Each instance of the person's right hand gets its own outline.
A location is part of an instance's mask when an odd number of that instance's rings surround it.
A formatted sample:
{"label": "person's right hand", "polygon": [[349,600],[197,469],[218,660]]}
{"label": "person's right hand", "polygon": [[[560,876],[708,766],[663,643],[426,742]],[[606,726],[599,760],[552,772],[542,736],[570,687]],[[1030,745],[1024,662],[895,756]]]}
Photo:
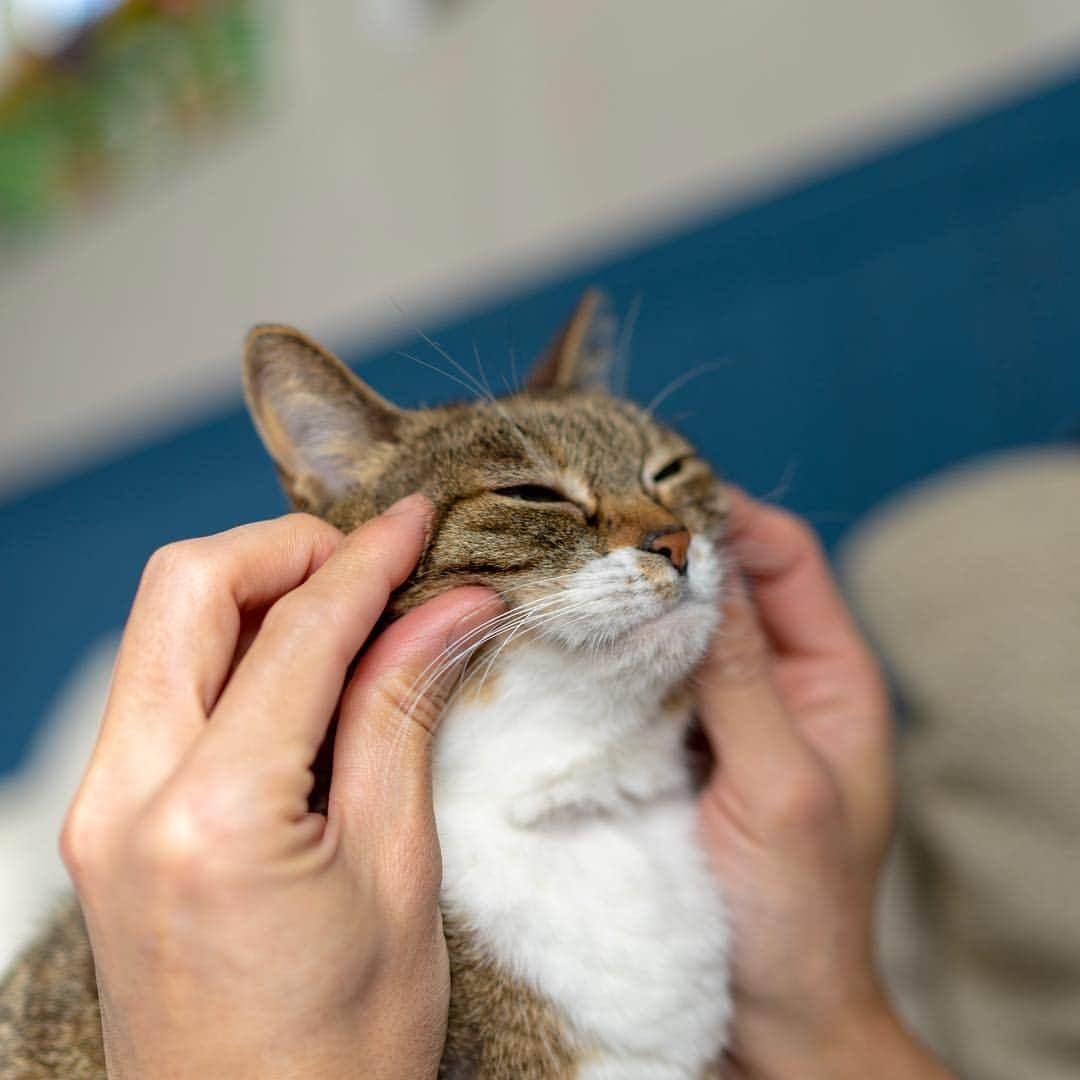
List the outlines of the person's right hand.
{"label": "person's right hand", "polygon": [[349,665],[376,625],[394,588],[410,574],[421,551],[429,505],[413,497],[346,537],[314,517],[294,515],[163,548],[145,572],[126,628],[98,745],[64,827],[62,847],[84,911],[96,966],[108,1071],[111,1078],[403,1078],[434,1076],[441,1055],[448,1003],[448,963],[438,904],[441,867],[431,802],[430,743],[454,664],[417,700],[412,691],[431,664],[491,610],[492,593],[474,587],[443,595],[407,614],[369,644],[341,699],[327,817],[308,811],[312,765],[340,697]]}
{"label": "person's right hand", "polygon": [[813,532],[799,519],[733,491],[729,538],[740,577],[729,583],[724,621],[699,680],[698,708],[717,763],[700,802],[706,844],[726,891],[733,915],[735,1012],[728,1076],[758,1080],[932,1080],[948,1075],[898,1023],[875,970],[872,926],[877,879],[891,834],[894,793],[889,702],[877,666],[839,595]]}

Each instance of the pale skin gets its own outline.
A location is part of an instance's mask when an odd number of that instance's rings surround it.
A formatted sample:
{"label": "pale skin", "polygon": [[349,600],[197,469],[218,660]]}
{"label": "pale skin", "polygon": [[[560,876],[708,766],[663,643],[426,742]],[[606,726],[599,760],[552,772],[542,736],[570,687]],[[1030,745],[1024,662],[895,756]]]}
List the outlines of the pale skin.
{"label": "pale skin", "polygon": [[876,973],[872,940],[873,906],[881,865],[891,837],[894,800],[890,706],[877,665],[840,597],[814,532],[798,518],[733,491],[729,538],[745,584],[729,587],[723,627],[698,678],[698,710],[717,763],[700,799],[707,846],[727,893],[735,929],[734,981],[735,1017],[727,1076],[735,1080],[949,1080],[951,1074],[899,1023]]}
{"label": "pale skin", "polygon": [[[477,588],[455,590],[411,612],[370,643],[350,676],[349,663],[371,635],[390,593],[419,559],[429,506],[415,496],[347,537],[313,517],[294,515],[163,548],[147,566],[127,625],[98,744],[65,825],[61,846],[85,912],[97,968],[109,1075],[113,1077],[406,1078],[436,1074],[444,1032],[450,978],[438,907],[440,861],[431,801],[430,744],[452,670],[419,702],[410,690],[441,650],[500,609],[492,594]],[[753,587],[754,605],[738,590],[728,602],[728,621],[699,677],[699,709],[719,765],[701,798],[706,843],[728,891],[738,935],[735,962],[736,1025],[729,1074],[743,1080],[877,1077],[881,1080],[947,1080],[948,1075],[897,1022],[876,978],[870,946],[871,902],[892,819],[888,705],[874,664],[839,599],[811,533],[794,519],[734,492],[735,551]],[[328,817],[307,812],[311,765],[341,696]]]}

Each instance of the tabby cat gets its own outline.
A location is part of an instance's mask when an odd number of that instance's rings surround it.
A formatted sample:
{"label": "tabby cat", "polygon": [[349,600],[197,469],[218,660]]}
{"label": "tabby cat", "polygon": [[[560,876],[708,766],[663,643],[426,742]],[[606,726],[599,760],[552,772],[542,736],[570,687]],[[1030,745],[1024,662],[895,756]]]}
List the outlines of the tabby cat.
{"label": "tabby cat", "polygon": [[[684,747],[692,710],[687,683],[717,627],[725,502],[713,472],[686,441],[641,409],[603,389],[614,334],[599,295],[589,292],[521,391],[460,404],[405,412],[380,397],[313,341],[283,325],[257,327],[248,338],[244,383],[251,412],[293,504],[350,531],[415,489],[425,492],[436,508],[421,564],[393,600],[394,616],[453,586],[478,582],[502,594],[508,611],[459,645],[473,657],[444,714],[434,747],[434,795],[444,869],[442,907],[452,975],[449,1027],[440,1076],[484,1080],[700,1080],[718,1075],[731,1004],[727,984],[728,929],[722,897],[700,845],[691,772]],[[93,967],[74,902],[23,957],[0,989],[0,1072],[5,1077],[104,1077]]]}

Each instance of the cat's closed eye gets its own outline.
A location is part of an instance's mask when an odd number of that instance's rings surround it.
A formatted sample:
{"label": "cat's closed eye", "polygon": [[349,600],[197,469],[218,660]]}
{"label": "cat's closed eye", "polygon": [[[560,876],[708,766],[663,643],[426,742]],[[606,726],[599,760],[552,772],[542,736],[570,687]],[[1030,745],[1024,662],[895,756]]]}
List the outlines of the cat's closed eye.
{"label": "cat's closed eye", "polygon": [[568,511],[591,527],[596,525],[597,519],[595,513],[557,489],[537,484],[523,484],[502,487],[493,489],[494,494],[520,502],[533,505],[547,505],[559,511]]}
{"label": "cat's closed eye", "polygon": [[674,460],[657,471],[652,477],[653,483],[659,483],[676,475],[681,471],[684,465],[691,455],[685,455]]}
{"label": "cat's closed eye", "polygon": [[524,484],[498,488],[494,490],[495,494],[525,502],[540,503],[568,503],[573,502],[567,496],[555,489],[536,484]]}

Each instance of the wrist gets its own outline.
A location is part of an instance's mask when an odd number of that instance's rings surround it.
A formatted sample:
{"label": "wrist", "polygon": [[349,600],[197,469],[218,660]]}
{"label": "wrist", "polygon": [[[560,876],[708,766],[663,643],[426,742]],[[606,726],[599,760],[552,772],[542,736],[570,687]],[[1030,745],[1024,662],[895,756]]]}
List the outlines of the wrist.
{"label": "wrist", "polygon": [[339,1080],[375,1076],[383,1080],[415,1080],[436,1075],[445,1034],[441,1022],[418,1023],[395,1008],[374,1008],[344,1027],[332,1022],[287,1031],[284,1025],[247,1030],[233,1018],[201,1017],[196,1025],[180,1028],[164,1019],[147,1030],[117,1032],[103,1017],[104,1049],[109,1080],[197,1080],[210,1076],[257,1080]]}
{"label": "wrist", "polygon": [[812,1031],[803,1030],[798,1024],[759,1026],[742,1043],[737,1039],[733,1055],[736,1065],[730,1074],[731,1080],[862,1080],[871,1075],[878,1080],[950,1080],[951,1075],[901,1022],[884,993],[879,992]]}

